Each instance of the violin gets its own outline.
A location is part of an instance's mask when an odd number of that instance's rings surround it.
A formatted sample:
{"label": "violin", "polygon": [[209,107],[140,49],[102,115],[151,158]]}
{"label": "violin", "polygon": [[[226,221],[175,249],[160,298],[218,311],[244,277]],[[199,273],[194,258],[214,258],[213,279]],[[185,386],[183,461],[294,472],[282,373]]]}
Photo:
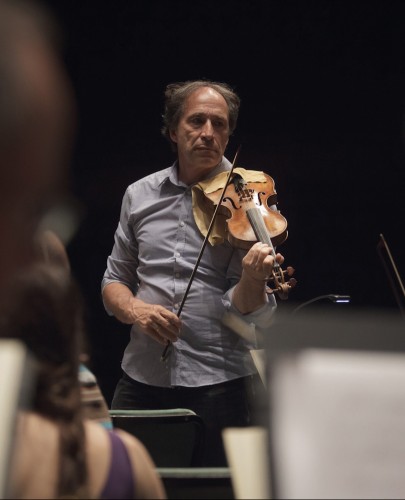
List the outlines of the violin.
{"label": "violin", "polygon": [[[288,238],[287,221],[277,210],[272,208],[277,202],[277,195],[274,180],[268,175],[263,173],[265,182],[247,182],[240,174],[235,174],[223,191],[219,189],[211,193],[205,192],[205,206],[210,214],[217,207],[218,212],[226,217],[226,226],[225,231],[228,240],[235,248],[248,249],[258,241],[265,243],[270,247],[270,252],[275,259],[275,246],[280,245]],[[281,299],[287,299],[290,289],[296,285],[296,280],[292,276],[294,270],[290,265],[286,270],[282,270],[276,260],[270,280],[273,284],[273,288],[269,288],[271,292],[275,291]],[[286,275],[291,279],[285,280]]]}

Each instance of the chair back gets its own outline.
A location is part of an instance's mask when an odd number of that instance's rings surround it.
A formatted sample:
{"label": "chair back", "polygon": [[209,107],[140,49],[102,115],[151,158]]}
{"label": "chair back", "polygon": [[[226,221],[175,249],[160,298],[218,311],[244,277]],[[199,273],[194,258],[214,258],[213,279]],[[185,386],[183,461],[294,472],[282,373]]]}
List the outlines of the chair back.
{"label": "chair back", "polygon": [[146,447],[151,455],[157,467],[199,467],[202,463],[205,429],[203,421],[196,413],[188,409],[177,408],[177,409],[145,410],[125,410],[115,409],[110,411],[113,427],[122,429],[137,437]]}
{"label": "chair back", "polygon": [[227,467],[194,467],[190,468],[157,468],[157,471],[163,482],[168,500],[174,499],[178,500],[183,499],[193,500],[198,499],[235,499],[231,477],[231,470]]}

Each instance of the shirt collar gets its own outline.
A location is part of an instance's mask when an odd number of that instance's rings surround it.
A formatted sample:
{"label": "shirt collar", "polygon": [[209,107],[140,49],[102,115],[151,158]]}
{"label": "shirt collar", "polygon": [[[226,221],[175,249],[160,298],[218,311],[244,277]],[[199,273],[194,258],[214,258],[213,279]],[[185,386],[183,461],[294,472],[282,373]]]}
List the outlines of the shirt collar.
{"label": "shirt collar", "polygon": [[[172,165],[167,176],[162,182],[170,181],[174,186],[190,187],[178,179],[178,161],[176,160]],[[228,159],[223,156],[221,162],[211,171],[209,173],[206,178],[207,179],[214,177],[218,174],[224,171],[229,171],[232,165]]]}

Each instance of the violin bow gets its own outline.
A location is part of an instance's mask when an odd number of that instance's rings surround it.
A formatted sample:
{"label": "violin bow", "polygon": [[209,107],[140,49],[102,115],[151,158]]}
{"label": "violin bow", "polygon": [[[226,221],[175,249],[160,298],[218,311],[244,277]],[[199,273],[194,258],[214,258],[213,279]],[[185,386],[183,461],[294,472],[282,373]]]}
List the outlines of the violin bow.
{"label": "violin bow", "polygon": [[[216,206],[212,217],[209,226],[194,267],[189,280],[188,284],[177,313],[177,317],[179,317],[181,313],[185,303],[186,299],[200,262],[211,232],[219,209],[222,204],[223,199],[227,188],[230,182],[232,174],[234,170],[237,158],[241,149],[241,145],[239,145],[234,157],[231,168],[228,174],[225,185],[221,194],[220,199]],[[168,357],[171,351],[172,343],[167,340],[167,344],[164,349],[161,356],[160,361],[165,361]]]}

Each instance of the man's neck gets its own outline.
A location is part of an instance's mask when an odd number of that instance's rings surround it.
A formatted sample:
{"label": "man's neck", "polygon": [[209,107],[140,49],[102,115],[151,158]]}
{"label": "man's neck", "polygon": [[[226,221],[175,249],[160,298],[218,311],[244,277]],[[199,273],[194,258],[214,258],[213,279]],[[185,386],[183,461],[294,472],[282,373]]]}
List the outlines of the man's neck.
{"label": "man's neck", "polygon": [[184,167],[183,165],[178,164],[178,176],[179,180],[189,186],[197,183],[210,177],[214,171],[218,168],[222,161],[216,165],[208,167],[204,166],[189,165]]}

